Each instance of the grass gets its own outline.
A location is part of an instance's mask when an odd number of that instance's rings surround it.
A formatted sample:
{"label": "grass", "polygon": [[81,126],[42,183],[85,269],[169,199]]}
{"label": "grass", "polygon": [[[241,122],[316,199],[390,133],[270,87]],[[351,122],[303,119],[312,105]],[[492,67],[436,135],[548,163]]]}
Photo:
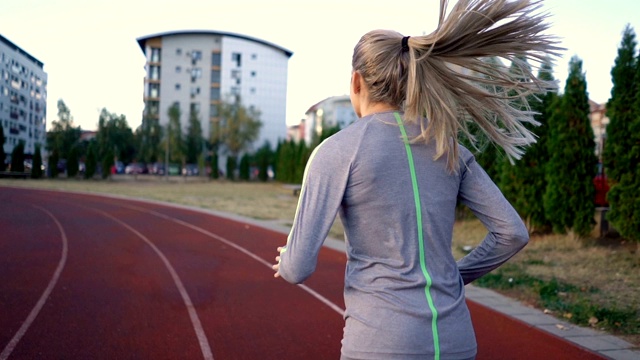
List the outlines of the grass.
{"label": "grass", "polygon": [[[615,334],[640,347],[640,254],[633,253],[636,247],[618,240],[605,242],[595,239],[579,241],[567,235],[534,235],[525,249],[512,258],[508,263],[477,281],[476,285],[491,288],[503,294],[540,309],[557,317],[584,326],[588,326]],[[281,183],[236,183],[221,181],[209,181],[198,178],[176,178],[166,181],[145,177],[134,178],[123,176],[115,180],[106,181],[50,180],[14,180],[0,179],[0,186],[16,186],[115,194],[131,197],[157,200],[226,212],[287,226],[291,225],[298,199],[291,189]],[[486,231],[479,221],[472,219],[456,222],[452,250],[456,258],[462,257],[482,240]],[[342,226],[337,220],[331,230],[330,236],[342,239]]]}

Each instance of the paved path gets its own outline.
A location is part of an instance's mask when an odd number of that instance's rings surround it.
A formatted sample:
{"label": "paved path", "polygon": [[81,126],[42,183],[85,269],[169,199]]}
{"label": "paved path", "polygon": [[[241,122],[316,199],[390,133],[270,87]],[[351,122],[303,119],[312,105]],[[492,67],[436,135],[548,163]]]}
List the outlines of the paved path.
{"label": "paved path", "polygon": [[[304,286],[294,286],[272,277],[271,263],[275,247],[284,243],[286,236],[279,227],[257,226],[255,221],[177,206],[79,194],[0,187],[0,359],[338,359],[342,329],[344,253],[335,249],[340,244],[331,240],[321,252],[318,270]],[[492,309],[491,292],[469,287],[471,297],[484,298],[489,307],[473,300],[469,302],[479,342],[479,359],[601,359],[603,354],[587,350],[588,344],[577,344]],[[623,343],[616,350],[625,351]]]}

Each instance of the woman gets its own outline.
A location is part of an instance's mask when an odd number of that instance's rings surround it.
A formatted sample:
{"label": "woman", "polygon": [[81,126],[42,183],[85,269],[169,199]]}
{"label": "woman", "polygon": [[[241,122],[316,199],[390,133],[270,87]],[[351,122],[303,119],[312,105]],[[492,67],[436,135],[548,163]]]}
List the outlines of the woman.
{"label": "woman", "polygon": [[[523,59],[541,60],[558,50],[553,39],[541,34],[547,27],[544,14],[539,14],[539,1],[460,0],[445,18],[446,0],[441,0],[439,28],[430,35],[410,37],[391,31],[375,30],[364,35],[355,47],[352,62],[351,101],[359,120],[328,139],[315,149],[308,163],[293,226],[285,247],[278,248],[274,275],[293,283],[301,283],[314,272],[319,250],[338,212],[344,225],[347,254],[344,295],[346,307],[341,359],[473,359],[476,354],[476,341],[465,299],[464,286],[501,265],[526,245],[529,233],[518,215],[467,149],[456,143],[459,132],[470,137],[467,125],[471,121],[511,158],[519,158],[523,147],[536,141],[522,123],[533,122],[525,97],[548,87],[532,75]],[[489,231],[480,245],[457,263],[450,251],[457,199],[470,208]],[[521,67],[520,78],[486,58],[501,56]]]}

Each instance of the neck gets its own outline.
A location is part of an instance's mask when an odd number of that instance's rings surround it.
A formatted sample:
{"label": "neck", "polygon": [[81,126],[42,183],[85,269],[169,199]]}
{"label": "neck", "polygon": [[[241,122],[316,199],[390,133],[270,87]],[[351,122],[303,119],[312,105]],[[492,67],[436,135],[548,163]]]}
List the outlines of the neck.
{"label": "neck", "polygon": [[399,111],[399,108],[395,106],[389,104],[381,103],[369,103],[361,109],[361,117],[364,117],[375,113],[395,111]]}

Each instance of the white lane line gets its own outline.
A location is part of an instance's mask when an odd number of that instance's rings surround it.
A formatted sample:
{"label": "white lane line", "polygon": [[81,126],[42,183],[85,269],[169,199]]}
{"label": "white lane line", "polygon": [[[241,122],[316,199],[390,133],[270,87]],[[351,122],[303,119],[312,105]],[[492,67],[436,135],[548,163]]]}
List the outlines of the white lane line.
{"label": "white lane line", "polygon": [[155,244],[142,234],[127,224],[122,221],[103,211],[95,209],[91,209],[91,210],[98,212],[115,221],[135,234],[148,244],[156,253],[161,259],[171,275],[175,284],[179,291],[186,307],[195,332],[199,342],[204,359],[209,360],[213,360],[213,357],[211,349],[200,320],[189,296],[180,278],[167,258]]}
{"label": "white lane line", "polygon": [[[271,269],[272,264],[257,255],[249,250],[222,237],[199,227],[178,219],[159,213],[155,211],[142,208],[135,206],[118,204],[121,206],[142,212],[151,214],[174,222],[192,229],[217,240],[241,252]],[[299,284],[298,286],[321,302],[328,306],[339,314],[344,318],[344,310],[339,306],[317,292],[303,284]]]}
{"label": "white lane line", "polygon": [[53,289],[57,283],[61,273],[66,263],[68,252],[68,242],[66,234],[61,224],[53,214],[44,208],[35,205],[31,205],[47,214],[56,224],[61,234],[62,242],[62,254],[57,267],[45,290],[17,332],[5,347],[0,355],[0,360],[6,360],[10,355],[19,342],[33,322],[43,307]]}

